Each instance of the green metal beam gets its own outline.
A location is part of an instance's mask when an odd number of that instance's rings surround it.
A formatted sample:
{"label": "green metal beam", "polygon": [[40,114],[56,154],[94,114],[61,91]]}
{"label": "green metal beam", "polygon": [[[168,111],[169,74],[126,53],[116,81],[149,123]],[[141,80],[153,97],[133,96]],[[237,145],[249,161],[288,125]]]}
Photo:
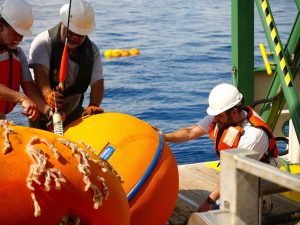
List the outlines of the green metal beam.
{"label": "green metal beam", "polygon": [[300,0],[295,0],[298,10],[300,10]]}
{"label": "green metal beam", "polygon": [[236,0],[232,0],[231,11],[232,9],[232,67],[233,83],[244,95],[246,104],[252,104],[254,99],[254,79],[253,75],[254,61],[254,1]]}
{"label": "green metal beam", "polygon": [[[287,58],[285,55],[285,51],[283,50],[279,35],[272,14],[271,9],[269,6],[268,0],[256,0],[257,7],[259,12],[264,29],[268,42],[270,49],[274,53],[273,57],[276,64],[276,77],[279,80],[281,89],[283,93],[285,99],[297,134],[298,140],[300,140],[300,104],[299,97],[295,88],[291,71],[289,67]],[[277,86],[277,81],[275,79],[272,85]],[[278,114],[281,111],[277,111]]]}
{"label": "green metal beam", "polygon": [[[276,95],[277,95],[276,101],[264,104],[260,113],[262,117],[267,123],[273,130],[275,126],[281,111],[285,102],[285,100],[282,91],[278,95],[277,92],[280,86],[280,81],[277,75],[276,71],[273,79],[270,88],[266,97],[268,99]],[[288,60],[289,58],[289,65],[292,65],[291,69],[294,76],[296,75],[297,71],[297,65],[299,64],[300,56],[300,52],[295,52],[297,47],[300,43],[300,16],[299,11],[294,24],[291,33],[287,42],[287,46],[285,50],[285,55]],[[291,57],[296,59],[292,60],[291,61]],[[297,55],[295,58],[295,53]]]}
{"label": "green metal beam", "polygon": [[[292,57],[294,59],[298,57],[295,57],[295,51],[298,46],[300,43],[300,8],[296,18],[294,25],[292,29],[291,35],[290,35],[287,43],[287,47],[285,52],[287,58],[291,58]],[[297,62],[293,62],[293,65],[297,64]],[[297,71],[293,71],[291,72],[295,72]],[[292,68],[291,68],[292,70],[294,69]]]}

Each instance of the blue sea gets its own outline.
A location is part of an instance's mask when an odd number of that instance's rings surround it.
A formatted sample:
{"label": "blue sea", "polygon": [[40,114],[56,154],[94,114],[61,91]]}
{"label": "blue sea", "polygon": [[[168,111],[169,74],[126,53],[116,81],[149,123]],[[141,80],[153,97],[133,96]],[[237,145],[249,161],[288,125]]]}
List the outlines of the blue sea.
{"label": "blue sea", "polygon": [[[94,7],[96,18],[96,28],[90,37],[97,45],[102,53],[107,49],[122,49],[139,48],[141,55],[134,57],[113,58],[109,59],[102,57],[105,80],[105,95],[102,106],[107,112],[111,111],[120,112],[132,115],[154,125],[167,132],[186,126],[192,125],[205,115],[207,106],[207,98],[211,89],[218,83],[231,82],[231,0],[150,0],[123,0],[101,1],[91,1]],[[59,23],[59,10],[62,5],[70,2],[66,0],[53,0],[49,1],[39,0],[27,0],[32,4],[35,17],[33,28],[33,37],[26,37],[21,44],[27,56],[32,38],[39,33]],[[193,163],[217,159],[213,147],[213,143],[206,137],[202,137],[197,140],[179,144],[169,144],[179,164]],[[269,0],[282,43],[285,45],[297,13],[297,8],[294,0]],[[264,34],[256,8],[255,28],[255,66],[263,66],[258,45],[262,41],[267,47],[267,41]],[[20,125],[27,125],[27,118],[19,113],[22,108],[18,107],[7,117]],[[87,98],[85,105],[89,103]]]}

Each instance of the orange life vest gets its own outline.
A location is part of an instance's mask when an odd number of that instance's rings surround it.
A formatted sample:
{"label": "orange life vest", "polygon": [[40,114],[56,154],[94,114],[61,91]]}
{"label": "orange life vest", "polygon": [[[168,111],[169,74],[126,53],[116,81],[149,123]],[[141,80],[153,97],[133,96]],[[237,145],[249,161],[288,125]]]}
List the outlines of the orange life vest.
{"label": "orange life vest", "polygon": [[[219,129],[216,123],[212,122],[209,127],[210,128],[209,135],[214,141],[214,147],[219,157],[220,155],[220,151],[230,149],[237,148],[241,137],[243,134],[243,128],[240,126],[231,126],[222,130]],[[247,111],[247,118],[251,125],[254,127],[263,129],[266,133],[268,137],[269,141],[268,152],[264,154],[260,161],[268,162],[269,158],[278,156],[278,150],[275,139],[272,132],[268,126],[251,107],[246,106],[243,110]]]}
{"label": "orange life vest", "polygon": [[[0,83],[3,85],[7,86],[7,87],[16,91],[19,91],[19,89],[21,81],[21,63],[17,53],[16,52],[12,52],[5,49],[0,51],[0,69],[1,73],[0,78]],[[7,113],[11,112],[16,104],[16,103],[9,102],[5,101],[0,101],[0,112],[7,114]]]}

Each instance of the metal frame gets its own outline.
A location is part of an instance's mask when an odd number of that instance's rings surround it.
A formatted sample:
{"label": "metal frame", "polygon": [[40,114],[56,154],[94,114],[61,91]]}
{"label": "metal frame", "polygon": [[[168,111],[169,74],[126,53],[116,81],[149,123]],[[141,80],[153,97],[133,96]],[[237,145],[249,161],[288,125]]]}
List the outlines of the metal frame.
{"label": "metal frame", "polygon": [[253,1],[237,0],[232,0],[231,8],[232,14],[232,76],[233,82],[243,94],[245,96],[246,104],[252,104],[254,96],[254,79],[253,75],[254,59],[254,5]]}
{"label": "metal frame", "polygon": [[280,192],[284,190],[292,190],[300,192],[300,180],[298,175],[287,173],[279,169],[256,160],[257,156],[255,154],[244,149],[234,149],[236,150],[221,151],[221,165],[222,169],[220,174],[221,186],[221,206],[220,210],[214,210],[203,213],[195,213],[190,217],[188,225],[214,224],[215,225],[223,224],[234,225],[240,225],[244,224],[261,225],[260,197],[265,194]]}
{"label": "metal frame", "polygon": [[[274,128],[283,106],[284,102],[286,102],[290,112],[291,117],[294,123],[296,128],[296,132],[299,139],[300,139],[300,104],[299,97],[295,88],[293,80],[294,77],[291,71],[289,64],[291,62],[291,58],[286,57],[286,52],[283,48],[279,35],[272,13],[268,0],[256,0],[256,4],[259,12],[264,29],[268,42],[270,48],[273,53],[273,57],[276,65],[276,72],[274,76],[273,82],[270,88],[268,93],[267,98],[271,97],[276,96],[278,92],[278,88],[280,87],[282,91],[277,97],[277,101],[272,103],[271,108],[269,103],[263,107],[262,113],[262,117],[267,121],[271,128]],[[287,49],[291,51],[287,55],[292,55],[295,49],[295,42],[298,42],[299,38],[299,31],[300,27],[297,19],[295,23],[294,30],[292,31]],[[271,110],[266,110],[266,108]]]}
{"label": "metal frame", "polygon": [[[261,112],[262,116],[267,122],[271,129],[274,129],[279,115],[285,102],[286,103],[290,113],[291,118],[293,122],[298,139],[300,141],[300,101],[293,80],[297,71],[290,69],[289,62],[291,62],[300,39],[300,25],[299,12],[295,22],[287,46],[283,49],[280,39],[268,0],[255,0],[261,19],[268,42],[269,48],[275,54],[273,55],[276,66],[273,80],[272,81],[266,99],[276,96],[277,100],[271,103],[266,103],[263,107]],[[254,84],[254,8],[254,1],[232,0],[232,66],[233,82],[243,94],[246,100],[246,104],[252,104],[255,89]],[[295,1],[300,12],[300,0],[295,0]]]}
{"label": "metal frame", "polygon": [[[233,225],[241,225],[246,224],[257,225],[261,225],[261,197],[265,194],[281,192],[284,190],[292,190],[300,192],[300,181],[299,176],[284,172],[276,168],[256,160],[257,156],[252,152],[242,149],[221,151],[221,165],[222,169],[220,174],[221,186],[221,205],[220,210],[214,210],[203,213],[193,213],[189,220],[188,225],[199,225],[203,224],[212,225],[226,224]],[[299,143],[300,137],[300,100],[294,83],[294,79],[300,64],[300,0],[294,0],[298,8],[298,13],[286,47],[283,48],[268,0],[255,0],[261,19],[270,50],[272,51],[275,64],[274,76],[269,88],[266,98],[277,97],[275,101],[271,103],[266,103],[262,108],[261,114],[273,130],[275,126],[284,104],[287,105],[297,136]],[[236,85],[246,98],[246,104],[252,104],[254,99],[254,1],[236,0],[232,0],[232,75],[233,83]]]}

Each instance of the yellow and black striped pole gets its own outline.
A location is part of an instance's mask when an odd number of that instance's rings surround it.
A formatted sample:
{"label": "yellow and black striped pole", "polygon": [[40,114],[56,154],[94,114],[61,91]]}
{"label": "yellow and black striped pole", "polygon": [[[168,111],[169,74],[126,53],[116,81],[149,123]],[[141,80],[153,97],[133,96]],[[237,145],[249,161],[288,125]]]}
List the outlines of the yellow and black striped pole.
{"label": "yellow and black striped pole", "polygon": [[292,81],[287,63],[286,62],[280,39],[274,22],[273,23],[273,19],[270,8],[268,4],[268,1],[264,0],[261,0],[261,7],[263,12],[264,12],[266,24],[269,29],[270,36],[274,50],[274,52],[277,56],[281,71],[283,73],[286,86],[290,86]]}
{"label": "yellow and black striped pole", "polygon": [[[299,97],[295,88],[292,75],[280,39],[274,20],[268,0],[256,0],[256,4],[259,12],[264,29],[268,42],[270,50],[274,53],[273,55],[276,66],[276,74],[274,78],[275,80],[278,79],[283,92],[284,97],[286,102],[292,119],[294,124],[298,139],[300,141],[300,104]],[[275,87],[276,82],[273,82],[273,91],[275,95],[279,86]]]}

